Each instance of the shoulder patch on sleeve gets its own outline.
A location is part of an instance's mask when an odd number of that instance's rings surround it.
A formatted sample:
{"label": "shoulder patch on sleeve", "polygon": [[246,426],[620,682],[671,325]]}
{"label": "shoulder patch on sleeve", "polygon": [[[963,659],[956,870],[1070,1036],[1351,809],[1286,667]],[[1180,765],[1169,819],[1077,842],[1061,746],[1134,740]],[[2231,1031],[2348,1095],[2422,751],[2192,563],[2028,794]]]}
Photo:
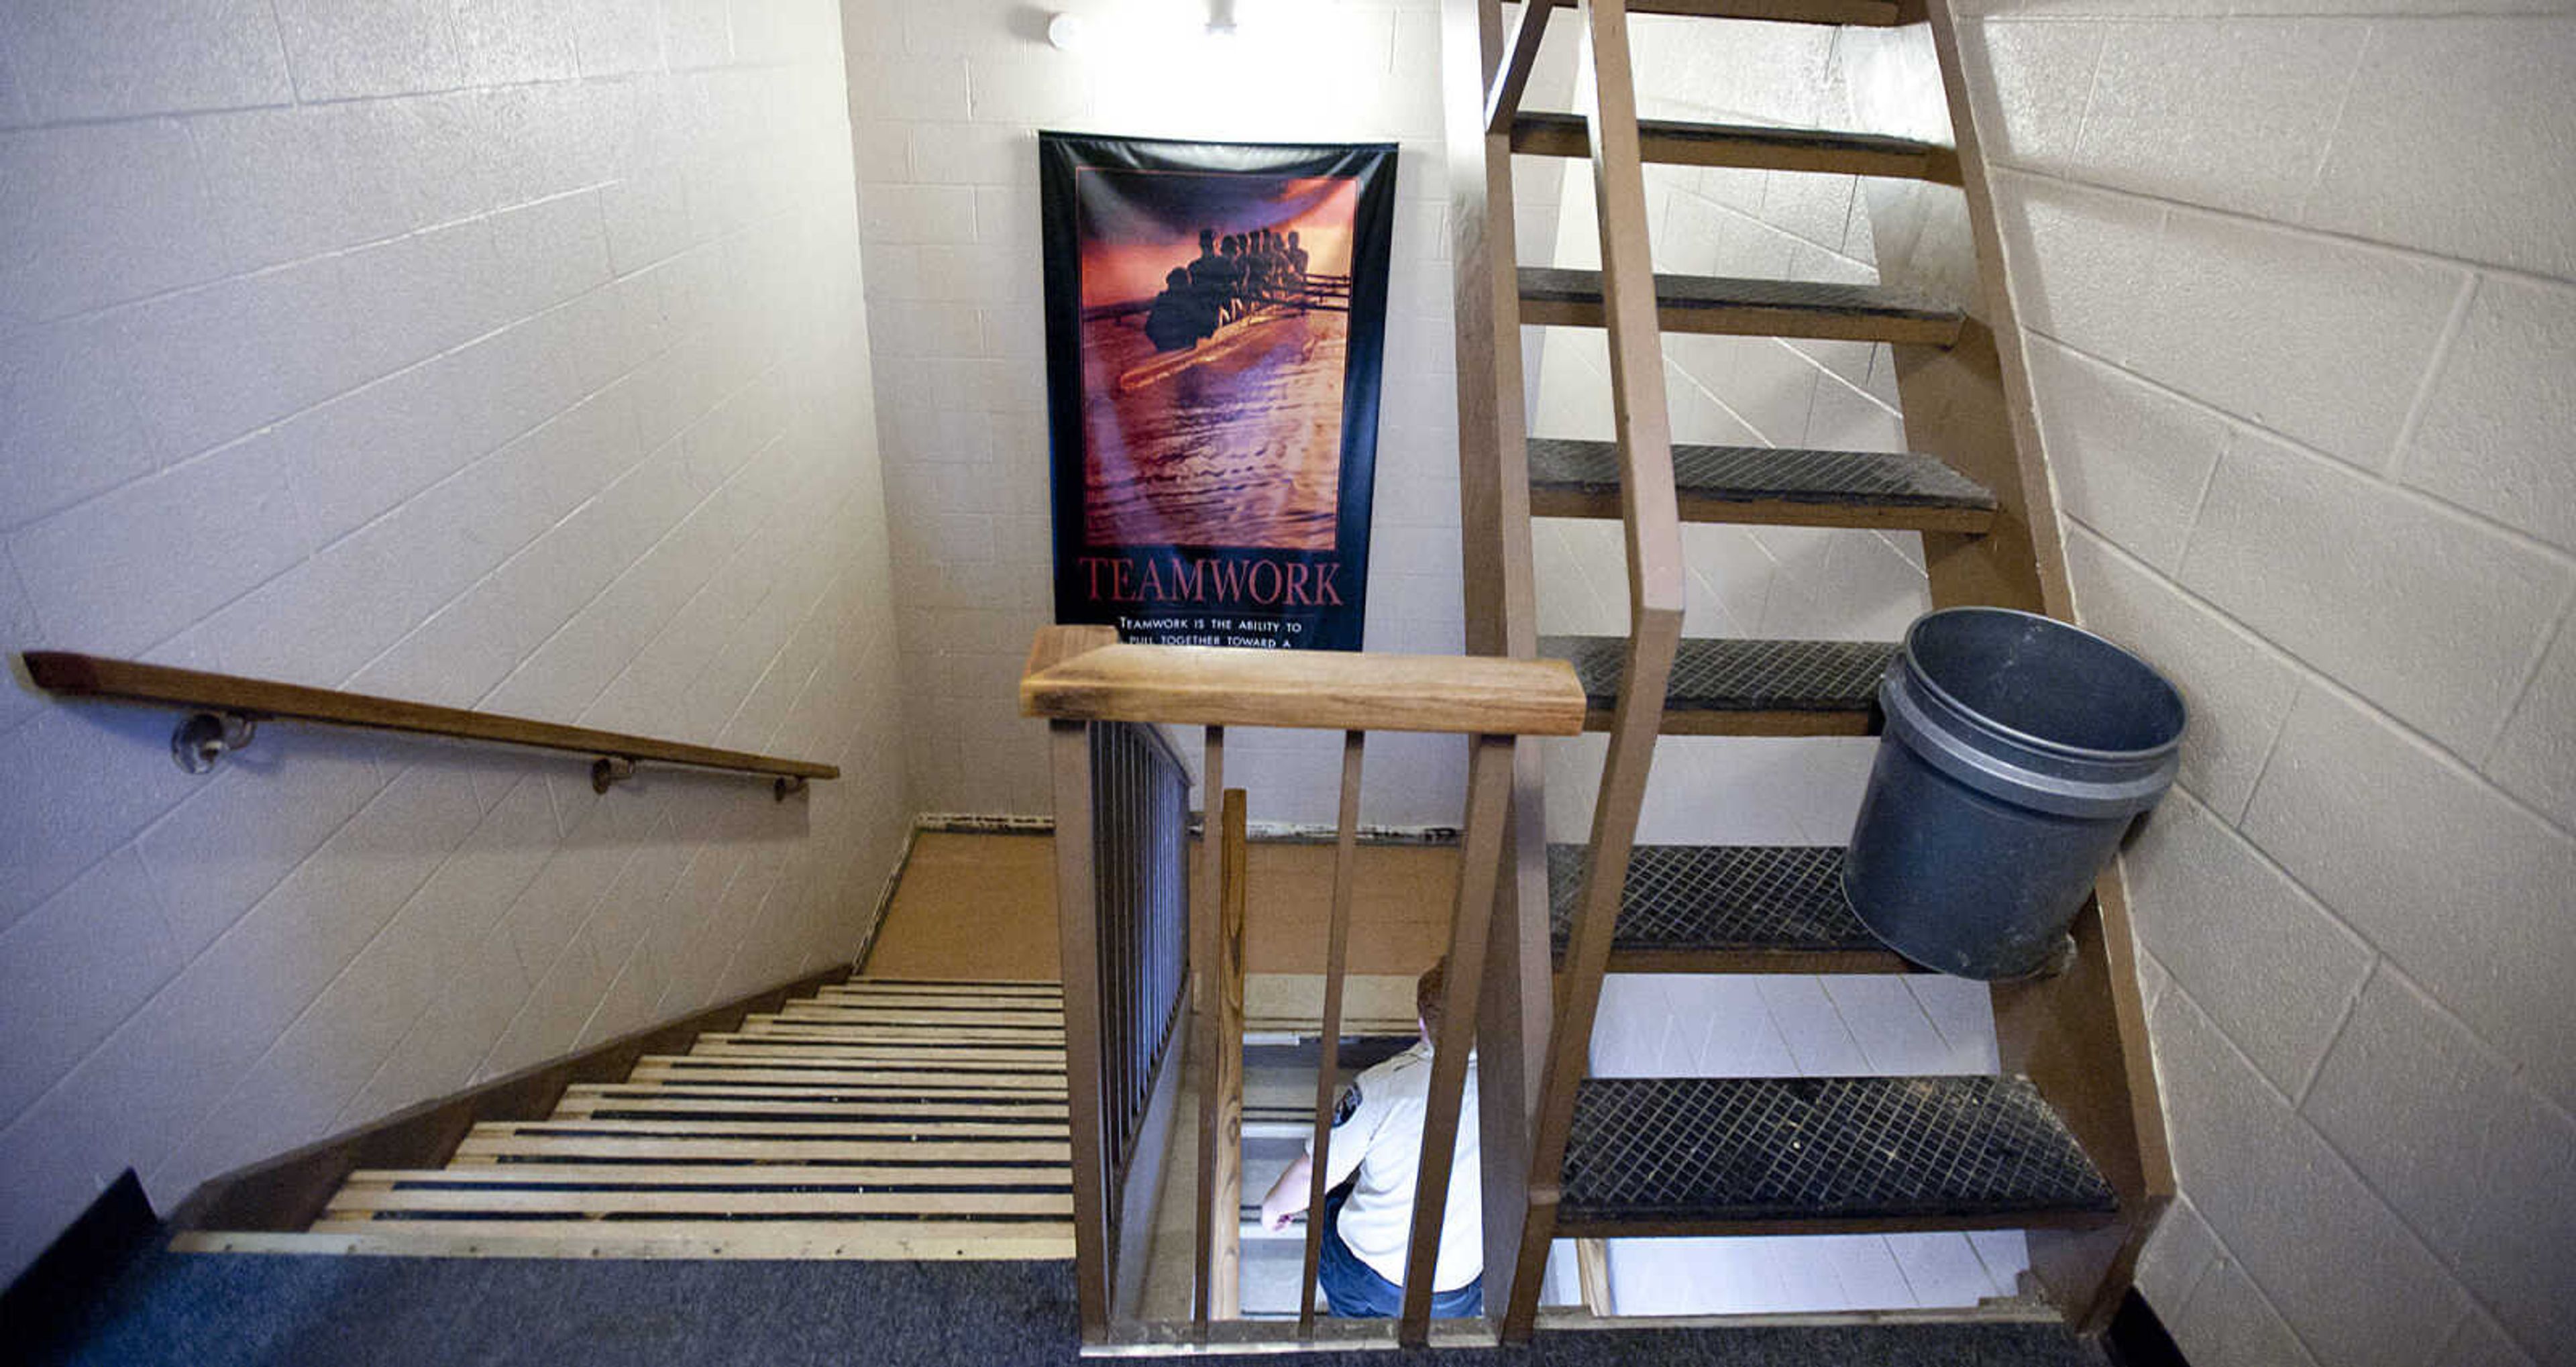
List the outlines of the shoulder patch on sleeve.
{"label": "shoulder patch on sleeve", "polygon": [[1360,1087],[1355,1080],[1343,1088],[1337,1101],[1332,1118],[1332,1126],[1337,1129],[1347,1122],[1356,1112],[1362,1100]]}

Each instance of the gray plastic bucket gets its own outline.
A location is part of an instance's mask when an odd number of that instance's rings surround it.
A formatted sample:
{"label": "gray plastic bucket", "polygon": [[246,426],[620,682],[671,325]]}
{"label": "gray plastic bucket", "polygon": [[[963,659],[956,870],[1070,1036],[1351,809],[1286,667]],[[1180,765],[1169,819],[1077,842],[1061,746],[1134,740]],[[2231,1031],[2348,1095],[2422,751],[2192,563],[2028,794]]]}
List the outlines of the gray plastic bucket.
{"label": "gray plastic bucket", "polygon": [[1850,842],[1843,877],[1845,894],[1864,925],[1897,952],[1928,968],[1980,980],[2023,976],[2047,966],[2131,820],[2159,802],[2173,781],[2186,709],[2178,691],[2147,663],[2106,640],[2051,618],[2000,608],[1972,607],[1933,612],[1915,621],[1880,689],[1886,727]]}

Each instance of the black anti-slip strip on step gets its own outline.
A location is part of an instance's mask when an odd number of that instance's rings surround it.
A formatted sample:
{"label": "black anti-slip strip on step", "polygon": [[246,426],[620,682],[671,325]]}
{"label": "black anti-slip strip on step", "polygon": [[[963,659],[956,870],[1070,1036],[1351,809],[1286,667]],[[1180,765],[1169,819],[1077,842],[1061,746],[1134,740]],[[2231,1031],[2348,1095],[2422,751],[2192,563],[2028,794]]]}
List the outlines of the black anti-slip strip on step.
{"label": "black anti-slip strip on step", "polygon": [[[1963,315],[1928,296],[1882,286],[1732,277],[1706,277],[1657,273],[1653,280],[1661,327],[1669,331],[1890,341],[1945,346],[1956,340]],[[1602,326],[1603,290],[1601,271],[1521,266],[1517,275],[1525,322],[1575,326]]]}
{"label": "black anti-slip strip on step", "polygon": [[1665,1228],[1757,1222],[1971,1221],[1988,1217],[2101,1216],[2117,1208],[2114,1194],[2052,1109],[2026,1079],[1988,1076],[1733,1079],[1593,1079],[1581,1084],[1564,1167],[1560,1227],[1565,1232],[1612,1233],[1619,1224]]}
{"label": "black anti-slip strip on step", "polygon": [[[1684,517],[1692,516],[1691,502],[1787,502],[1885,508],[1959,509],[1989,512],[1997,506],[1991,492],[1937,460],[1920,454],[1679,444],[1672,447],[1676,490],[1685,504]],[[1622,462],[1615,442],[1537,437],[1527,444],[1529,477],[1534,494],[1554,494],[1596,500],[1606,516],[1616,516]]]}
{"label": "black anti-slip strip on step", "polygon": [[[1614,952],[1681,954],[1778,951],[1817,952],[1885,952],[1885,946],[1857,919],[1840,889],[1839,876],[1844,854],[1840,847],[1642,845],[1632,851],[1615,932]],[[1561,951],[1568,941],[1587,862],[1586,846],[1559,843],[1548,850],[1552,940]]]}
{"label": "black anti-slip strip on step", "polygon": [[[1751,125],[1709,124],[1643,119],[1637,122],[1643,159],[1649,162],[1948,180],[1955,179],[1956,157],[1923,142],[1871,134]],[[1590,156],[1588,123],[1583,115],[1556,111],[1524,111],[1515,117],[1510,134],[1514,153],[1581,158]]]}
{"label": "black anti-slip strip on step", "polygon": [[[1693,638],[1682,642],[1667,691],[1668,712],[1776,711],[1866,713],[1873,707],[1879,682],[1899,651],[1893,643],[1722,638]],[[1626,641],[1621,637],[1563,636],[1539,638],[1538,655],[1570,660],[1595,712],[1616,706],[1624,673]]]}

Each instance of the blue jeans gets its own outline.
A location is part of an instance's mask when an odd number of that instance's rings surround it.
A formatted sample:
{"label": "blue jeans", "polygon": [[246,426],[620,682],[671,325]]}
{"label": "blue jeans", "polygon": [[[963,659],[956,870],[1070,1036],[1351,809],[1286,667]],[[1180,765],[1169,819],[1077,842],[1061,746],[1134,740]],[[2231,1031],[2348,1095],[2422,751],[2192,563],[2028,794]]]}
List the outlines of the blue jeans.
{"label": "blue jeans", "polygon": [[[1403,1290],[1353,1254],[1338,1233],[1338,1215],[1350,1188],[1346,1185],[1329,1194],[1325,1214],[1327,1226],[1320,1253],[1318,1283],[1325,1294],[1331,1315],[1344,1318],[1395,1317],[1401,1312]],[[1433,1318],[1466,1318],[1482,1316],[1483,1306],[1480,1276],[1461,1288],[1433,1293],[1431,1311]]]}

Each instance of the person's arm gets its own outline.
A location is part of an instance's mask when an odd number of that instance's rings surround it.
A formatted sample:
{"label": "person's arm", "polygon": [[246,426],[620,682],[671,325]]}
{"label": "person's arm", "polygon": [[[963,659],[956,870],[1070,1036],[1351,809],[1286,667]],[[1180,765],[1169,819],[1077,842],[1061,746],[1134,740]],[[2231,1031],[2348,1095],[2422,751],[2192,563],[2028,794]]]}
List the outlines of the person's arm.
{"label": "person's arm", "polygon": [[1264,1227],[1273,1232],[1283,1231],[1298,1215],[1306,1213],[1313,1172],[1313,1156],[1302,1154],[1288,1166],[1262,1199],[1261,1214]]}

